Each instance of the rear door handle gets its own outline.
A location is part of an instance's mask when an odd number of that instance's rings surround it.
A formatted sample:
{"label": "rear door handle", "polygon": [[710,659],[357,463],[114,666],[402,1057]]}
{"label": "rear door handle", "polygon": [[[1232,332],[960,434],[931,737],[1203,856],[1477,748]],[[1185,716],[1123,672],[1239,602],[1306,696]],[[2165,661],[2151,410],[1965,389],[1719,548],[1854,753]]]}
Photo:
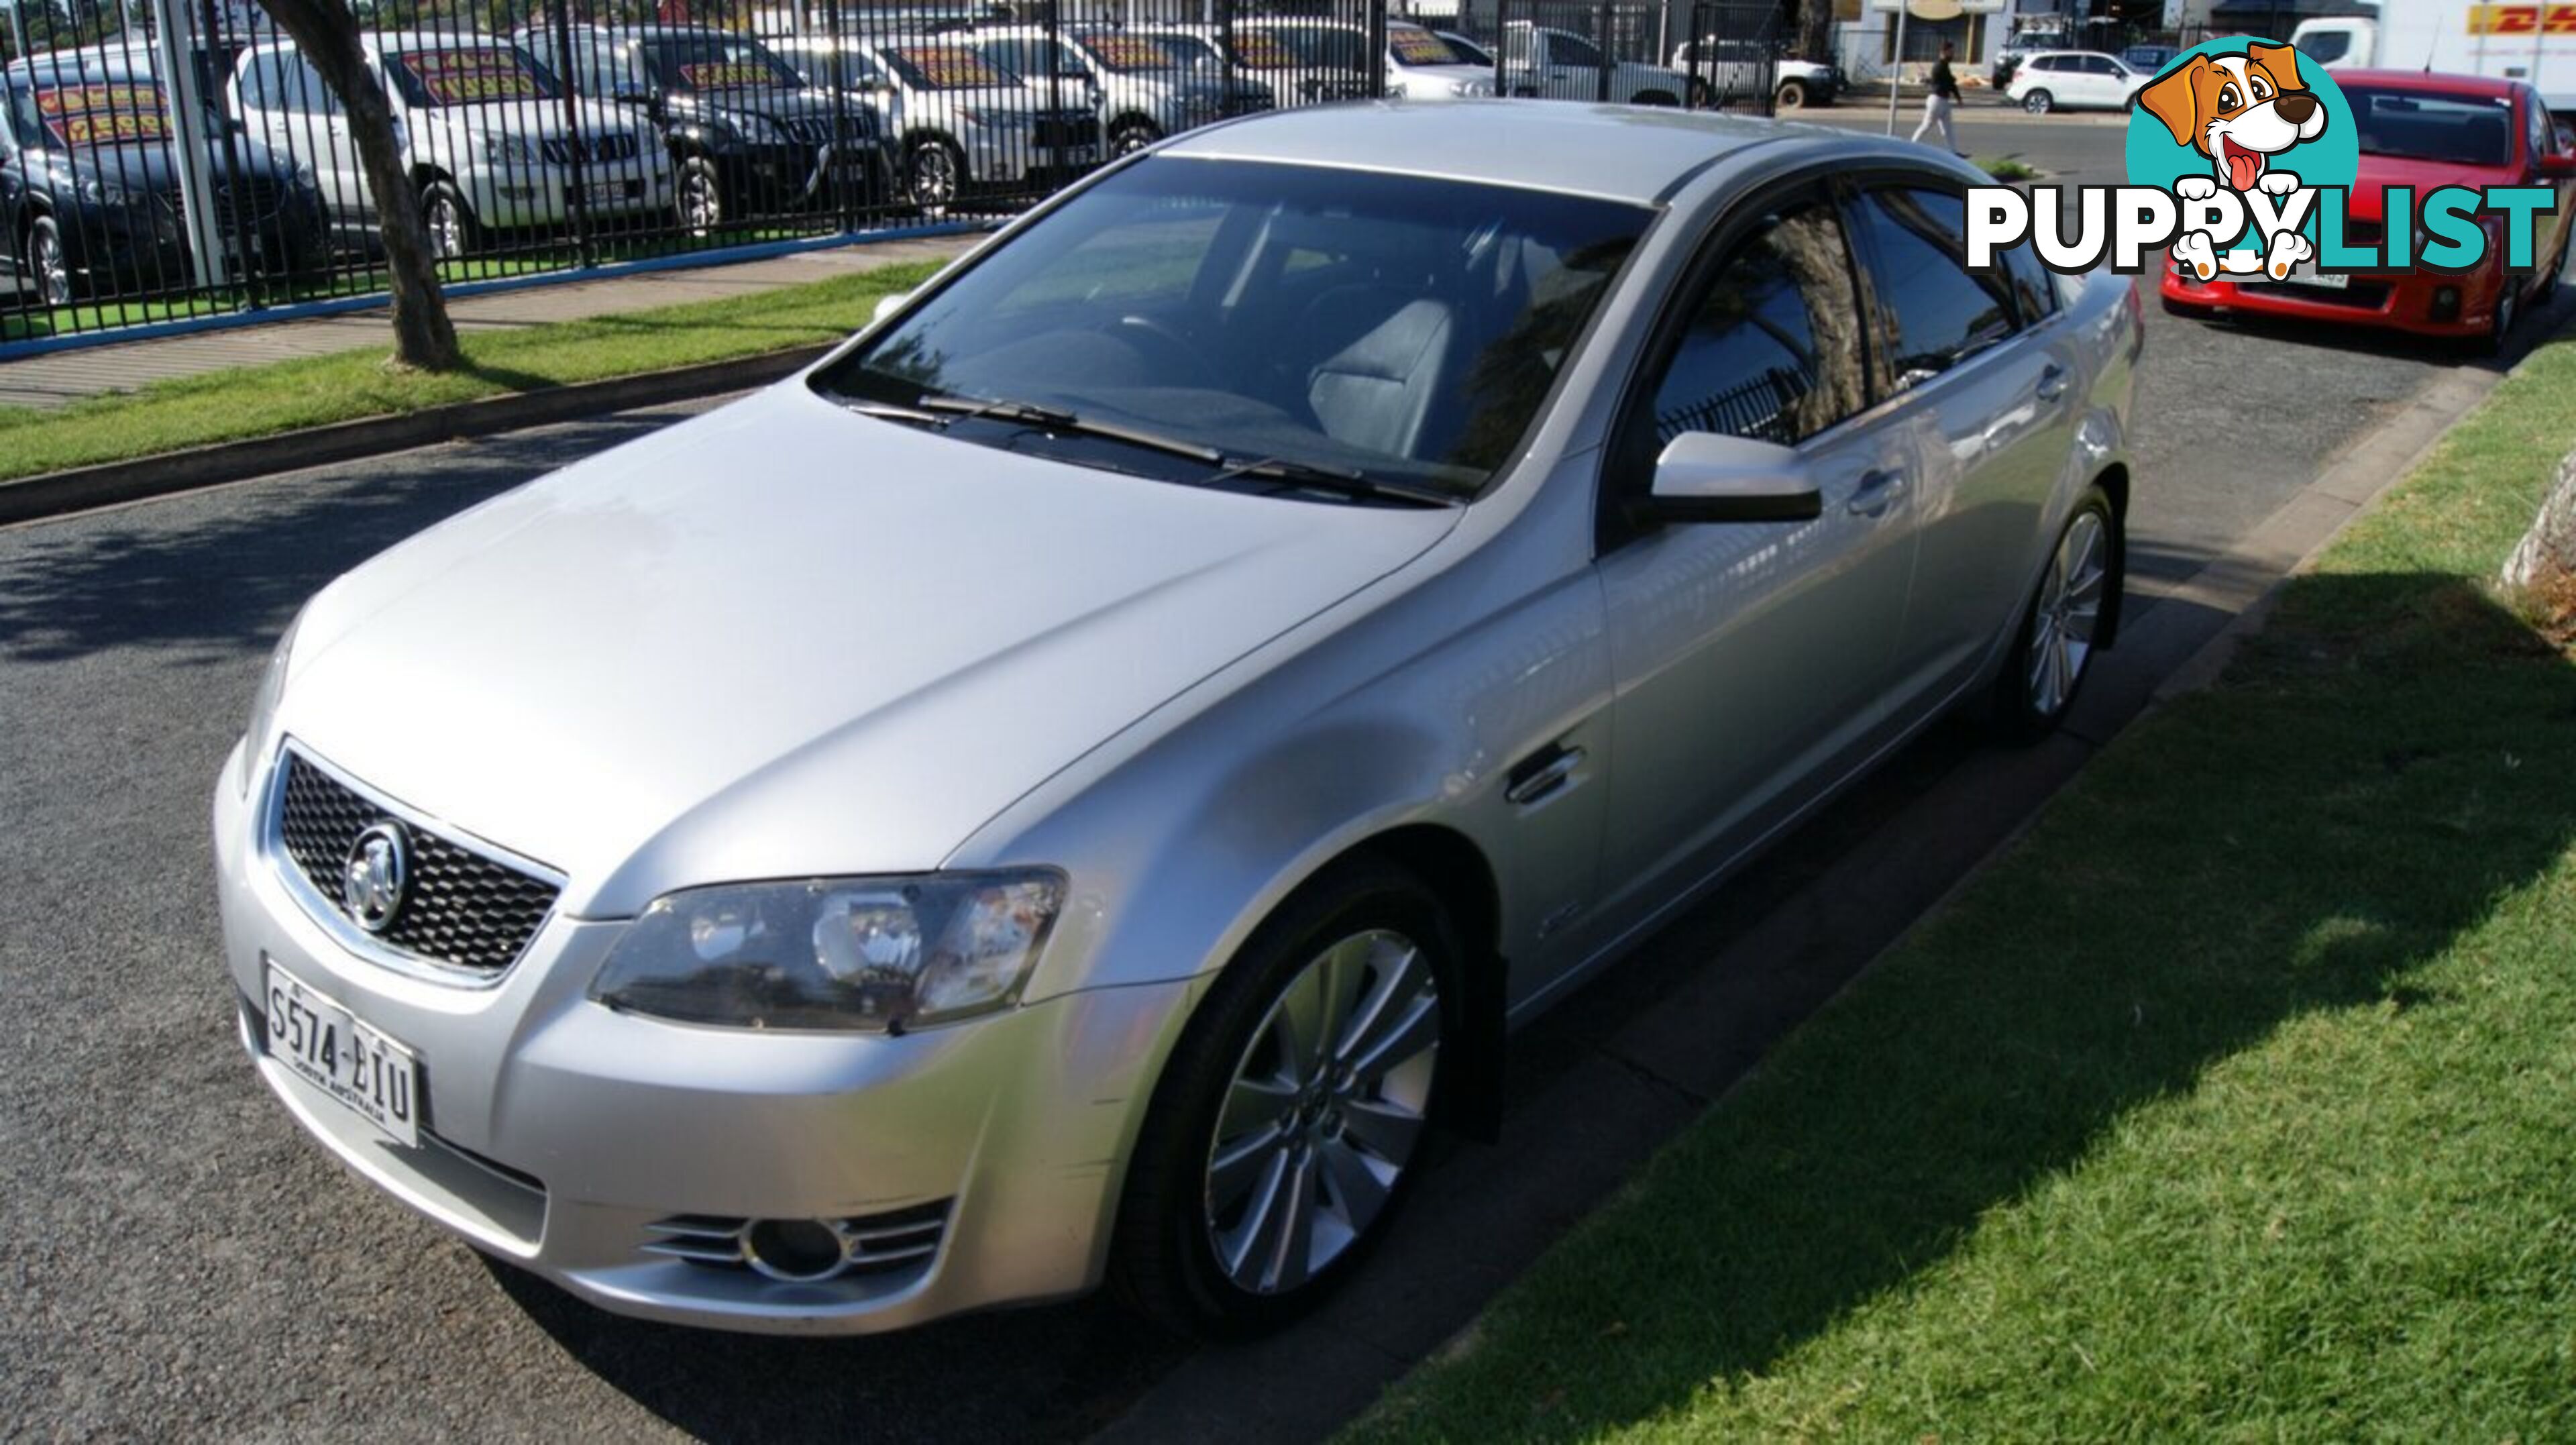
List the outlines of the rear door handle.
{"label": "rear door handle", "polygon": [[1517,807],[1533,804],[1564,789],[1585,757],[1583,748],[1553,743],[1514,766],[1506,778],[1505,800]]}
{"label": "rear door handle", "polygon": [[2064,394],[2069,384],[2069,377],[2065,368],[2053,362],[2044,366],[2034,391],[2040,401],[2054,401]]}
{"label": "rear door handle", "polygon": [[1906,494],[1908,484],[1903,472],[1887,469],[1878,469],[1865,474],[1847,504],[1848,511],[1854,515],[1876,517],[1884,514]]}

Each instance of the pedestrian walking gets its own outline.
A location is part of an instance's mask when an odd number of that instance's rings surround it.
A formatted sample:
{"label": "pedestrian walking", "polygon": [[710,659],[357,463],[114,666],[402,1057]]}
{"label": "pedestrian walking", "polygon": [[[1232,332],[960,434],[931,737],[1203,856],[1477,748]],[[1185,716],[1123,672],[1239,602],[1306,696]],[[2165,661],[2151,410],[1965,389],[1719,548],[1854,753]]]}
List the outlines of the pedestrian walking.
{"label": "pedestrian walking", "polygon": [[1927,133],[1937,127],[1944,143],[1954,154],[1964,156],[1968,153],[1959,146],[1952,113],[1960,98],[1960,92],[1952,67],[1955,51],[1954,43],[1944,39],[1939,48],[1938,57],[1931,71],[1923,118],[1911,139],[1922,144]]}

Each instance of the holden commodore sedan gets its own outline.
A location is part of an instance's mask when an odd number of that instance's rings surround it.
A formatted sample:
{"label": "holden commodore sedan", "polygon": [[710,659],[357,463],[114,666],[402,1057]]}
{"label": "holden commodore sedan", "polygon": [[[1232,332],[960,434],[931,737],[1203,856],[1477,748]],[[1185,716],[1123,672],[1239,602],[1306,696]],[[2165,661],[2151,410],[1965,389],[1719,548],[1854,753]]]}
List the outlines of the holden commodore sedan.
{"label": "holden commodore sedan", "polygon": [[1963,165],[1905,144],[1673,111],[1475,102],[1302,110],[1207,128],[1132,156],[1009,228],[802,376],[494,499],[371,560],[316,595],[279,644],[213,802],[227,960],[257,1073],[319,1143],[411,1209],[613,1311],[739,1330],[859,1332],[1117,1284],[1166,1320],[1220,1336],[1277,1324],[1354,1270],[1420,1175],[1428,1129],[1490,1130],[1506,1037],[1947,710],[1975,707],[2023,737],[2059,721],[2118,625],[2137,308],[2127,280],[1961,264]]}

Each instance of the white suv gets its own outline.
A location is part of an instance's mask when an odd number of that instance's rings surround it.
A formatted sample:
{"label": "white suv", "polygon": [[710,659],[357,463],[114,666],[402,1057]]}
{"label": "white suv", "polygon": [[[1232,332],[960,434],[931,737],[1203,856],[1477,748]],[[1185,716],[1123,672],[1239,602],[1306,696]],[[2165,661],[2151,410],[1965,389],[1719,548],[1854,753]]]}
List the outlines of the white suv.
{"label": "white suv", "polygon": [[1602,92],[1603,51],[1594,41],[1572,32],[1515,21],[1506,27],[1503,38],[1503,68],[1507,94],[1547,98],[1679,107],[1690,93],[1689,76],[1677,70],[1634,62],[1609,62],[1607,93]]}
{"label": "white suv", "polygon": [[[658,136],[629,112],[595,101],[576,102],[569,125],[559,82],[522,49],[504,37],[467,33],[385,32],[359,38],[391,106],[406,170],[418,186],[432,246],[440,257],[465,254],[486,230],[557,226],[572,219],[577,123],[582,197],[593,217],[623,217],[668,211],[673,204],[672,163]],[[290,42],[254,45],[239,56],[227,89],[232,111],[255,140],[311,161],[326,206],[341,223],[373,220],[373,198],[338,99]]]}
{"label": "white suv", "polygon": [[[1494,94],[1493,69],[1473,62],[1427,28],[1401,21],[1386,25],[1385,94],[1420,101],[1441,101]],[[1274,34],[1310,67],[1365,73],[1366,30],[1350,23],[1316,19],[1284,18],[1239,20],[1238,35],[1248,31]]]}

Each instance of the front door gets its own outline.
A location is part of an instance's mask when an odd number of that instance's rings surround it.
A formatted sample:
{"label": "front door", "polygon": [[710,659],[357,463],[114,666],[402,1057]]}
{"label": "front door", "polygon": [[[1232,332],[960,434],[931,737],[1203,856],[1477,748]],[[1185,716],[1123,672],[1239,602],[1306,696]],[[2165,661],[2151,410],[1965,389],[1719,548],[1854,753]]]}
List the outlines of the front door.
{"label": "front door", "polygon": [[1658,343],[1607,462],[1610,498],[1650,483],[1653,458],[1672,437],[1688,430],[1726,433],[1794,447],[1822,493],[1822,515],[1806,522],[1668,524],[1628,534],[1606,521],[1600,560],[1616,684],[1610,826],[1604,848],[1602,920],[1613,926],[1651,911],[1660,895],[1727,862],[1866,753],[1884,718],[1883,695],[1905,613],[1913,553],[1912,462],[1878,426],[1848,423],[1869,404],[1868,351],[1847,238],[1835,205],[1817,188],[1777,197],[1692,282],[1673,333]]}

